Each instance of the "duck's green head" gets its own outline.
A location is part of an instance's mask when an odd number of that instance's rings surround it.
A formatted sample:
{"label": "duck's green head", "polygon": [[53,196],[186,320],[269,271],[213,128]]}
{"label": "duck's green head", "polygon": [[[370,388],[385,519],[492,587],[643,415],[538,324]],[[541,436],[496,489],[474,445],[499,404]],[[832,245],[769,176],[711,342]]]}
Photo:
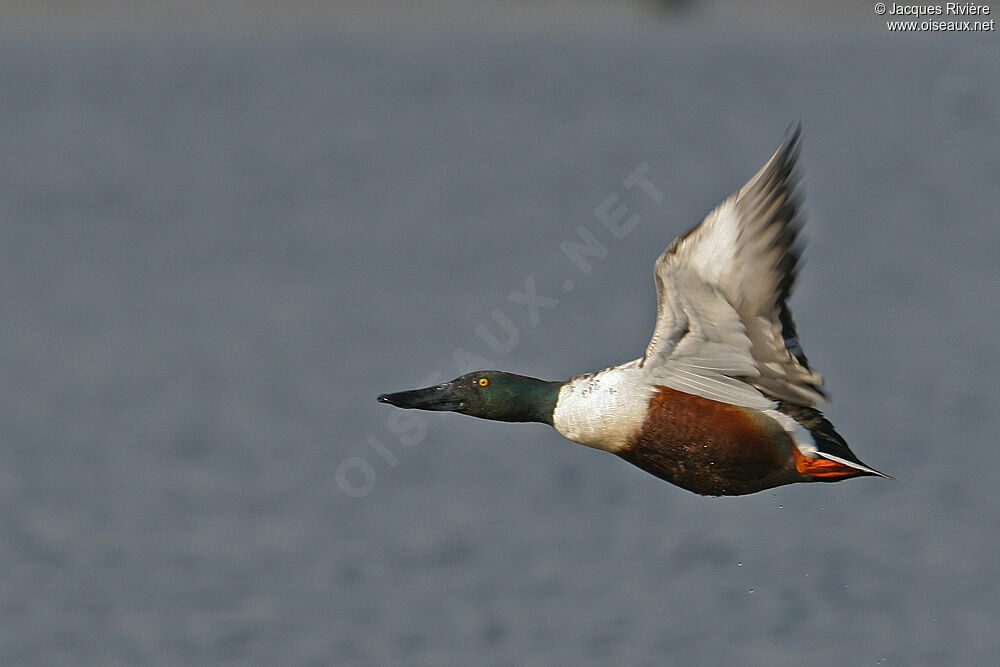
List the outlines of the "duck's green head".
{"label": "duck's green head", "polygon": [[402,408],[442,411],[452,411],[486,419],[513,422],[537,421],[550,424],[562,382],[551,382],[499,371],[491,370],[466,374],[449,382],[426,388],[380,395],[377,400]]}

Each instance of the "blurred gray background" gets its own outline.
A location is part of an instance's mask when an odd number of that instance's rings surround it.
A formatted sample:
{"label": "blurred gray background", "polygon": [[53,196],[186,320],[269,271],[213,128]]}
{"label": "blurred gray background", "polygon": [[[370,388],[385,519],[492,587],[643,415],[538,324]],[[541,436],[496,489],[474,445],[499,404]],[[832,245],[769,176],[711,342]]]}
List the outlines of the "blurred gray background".
{"label": "blurred gray background", "polygon": [[[503,664],[864,665],[995,664],[1000,656],[1000,498],[998,491],[1000,55],[996,33],[890,33],[869,4],[690,2],[422,2],[0,3],[0,572],[0,661],[4,664]],[[793,305],[806,351],[835,399],[826,412],[863,460],[898,477],[787,487],[742,498],[707,499],[674,488],[609,455],[567,443],[548,427],[394,411],[374,398],[483,365],[557,380],[641,355],[655,320],[652,262],[667,243],[753,174],[796,120],[804,124],[802,171],[810,242]],[[584,273],[558,250],[582,226],[609,250]],[[593,212],[611,199],[641,219],[631,234],[615,240]],[[527,308],[508,299],[531,277],[539,294],[559,299],[532,324]],[[518,338],[499,351],[476,328],[503,339],[494,310],[514,323]],[[644,162],[662,201],[622,182]]]}

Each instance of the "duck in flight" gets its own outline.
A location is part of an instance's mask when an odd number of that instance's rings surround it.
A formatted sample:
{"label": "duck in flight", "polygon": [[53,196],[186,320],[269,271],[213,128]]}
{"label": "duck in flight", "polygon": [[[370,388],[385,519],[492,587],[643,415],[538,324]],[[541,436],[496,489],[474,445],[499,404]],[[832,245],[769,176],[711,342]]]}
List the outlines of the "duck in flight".
{"label": "duck in flight", "polygon": [[786,302],[793,285],[801,248],[796,242],[801,222],[794,173],[800,130],[796,130],[748,183],[716,207],[702,222],[672,242],[656,261],[654,270],[658,307],[655,329],[644,356],[620,365],[560,381],[548,381],[492,370],[470,373],[434,387],[381,395],[377,400],[402,408],[455,412],[491,420],[547,423],[571,441],[613,453],[660,478],[695,493],[714,496],[747,494],[796,482],[833,482],[860,476],[890,477],[862,463],[814,405],[826,399],[820,374],[811,368],[802,350]]}

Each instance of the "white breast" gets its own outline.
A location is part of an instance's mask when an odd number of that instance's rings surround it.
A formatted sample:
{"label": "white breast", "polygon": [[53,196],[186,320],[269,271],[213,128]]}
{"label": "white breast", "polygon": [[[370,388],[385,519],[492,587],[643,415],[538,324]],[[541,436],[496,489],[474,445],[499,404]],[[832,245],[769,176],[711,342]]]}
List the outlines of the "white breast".
{"label": "white breast", "polygon": [[644,422],[652,390],[648,383],[643,381],[644,370],[635,368],[635,362],[629,364],[574,378],[561,388],[553,417],[554,426],[564,437],[584,445],[612,452],[618,452],[633,435],[637,433]]}

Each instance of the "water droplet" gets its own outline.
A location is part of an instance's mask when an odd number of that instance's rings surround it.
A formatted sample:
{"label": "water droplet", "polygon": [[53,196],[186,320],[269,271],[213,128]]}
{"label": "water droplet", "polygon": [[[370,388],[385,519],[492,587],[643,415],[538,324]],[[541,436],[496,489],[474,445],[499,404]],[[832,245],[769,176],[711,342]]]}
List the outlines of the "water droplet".
{"label": "water droplet", "polygon": [[737,565],[738,567],[742,567],[743,566],[743,562],[742,561],[738,561]]}
{"label": "water droplet", "polygon": [[783,509],[783,505],[781,504],[779,504],[778,507],[779,511],[781,509]]}
{"label": "water droplet", "polygon": [[753,594],[755,593],[755,589],[751,588],[750,587],[749,592],[748,590],[749,594]]}

